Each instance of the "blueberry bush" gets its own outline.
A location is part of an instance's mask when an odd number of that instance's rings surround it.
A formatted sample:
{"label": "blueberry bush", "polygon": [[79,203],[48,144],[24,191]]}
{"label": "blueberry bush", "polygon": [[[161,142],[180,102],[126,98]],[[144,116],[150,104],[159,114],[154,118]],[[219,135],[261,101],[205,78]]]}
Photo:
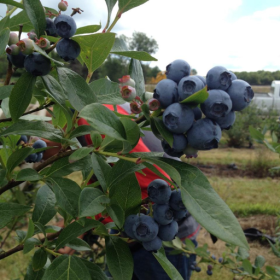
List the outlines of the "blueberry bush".
{"label": "blueberry bush", "polygon": [[[77,28],[75,20],[84,10],[77,8],[70,9],[66,1],[60,0],[57,7],[43,7],[40,0],[25,0],[18,2],[11,0],[0,0],[1,5],[7,5],[7,12],[0,22],[0,56],[6,52],[8,66],[4,85],[0,87],[1,108],[6,116],[0,120],[0,229],[8,228],[8,234],[2,238],[0,253],[1,263],[14,254],[33,254],[32,261],[26,269],[25,279],[84,279],[108,279],[99,264],[81,254],[63,255],[58,251],[66,246],[81,252],[92,249],[79,236],[88,231],[105,239],[106,264],[114,280],[130,280],[133,272],[133,260],[128,244],[133,239],[142,244],[145,249],[151,252],[172,280],[183,279],[166,257],[163,245],[174,248],[173,253],[196,254],[200,257],[200,262],[209,262],[207,274],[212,275],[213,265],[226,267],[243,278],[262,279],[279,279],[279,269],[270,267],[262,268],[264,261],[260,256],[253,265],[249,262],[247,253],[248,245],[243,232],[233,213],[211,186],[203,173],[194,166],[172,159],[163,157],[163,153],[150,152],[137,153],[131,152],[138,142],[144,130],[151,130],[162,142],[163,149],[172,156],[197,157],[197,150],[208,150],[218,147],[222,129],[229,129],[234,123],[234,113],[248,106],[253,97],[253,92],[249,84],[236,78],[234,74],[219,66],[209,70],[206,79],[200,76],[190,76],[190,65],[182,59],[176,59],[167,66],[167,79],[159,82],[152,97],[146,92],[140,61],[155,61],[154,57],[142,51],[130,51],[124,42],[112,30],[123,14],[143,4],[149,0],[105,0],[108,10],[107,25],[94,24]],[[188,212],[211,234],[227,243],[231,251],[218,260],[209,253],[206,245],[195,248],[190,239],[183,243],[177,237],[178,223]],[[128,57],[130,61],[129,73],[116,83],[106,77],[90,82],[94,71],[102,65],[110,53]],[[163,178],[150,182],[147,199],[141,200],[141,190],[135,174],[147,168]],[[67,67],[67,62],[75,59],[86,65],[88,72],[86,80]],[[130,101],[131,115],[119,114],[116,106]],[[16,233],[17,239],[14,248],[3,250],[3,244]],[[83,180],[80,185],[67,176],[77,171],[82,172]],[[65,218],[63,227],[54,226],[51,221],[58,214]],[[93,145],[82,146],[78,139],[85,135],[90,135]],[[28,221],[27,230],[13,229],[20,220]],[[11,79],[19,68],[23,71],[16,83],[11,83]],[[31,114],[47,108],[50,117]],[[39,106],[32,110],[27,109],[34,98]],[[102,219],[109,215],[114,222],[103,225]],[[36,164],[21,170],[19,166],[24,162]],[[78,118],[84,118],[90,125],[78,125]],[[45,152],[56,151],[49,158],[43,159]],[[193,263],[193,271],[200,272],[199,263]],[[55,49],[61,60],[56,60],[51,56]],[[112,13],[115,5],[118,10],[113,20]],[[155,166],[161,168],[169,177],[158,171]],[[115,110],[109,110],[104,104],[113,106]],[[19,187],[24,182],[28,183],[26,188]],[[19,8],[19,13],[13,14]]]}

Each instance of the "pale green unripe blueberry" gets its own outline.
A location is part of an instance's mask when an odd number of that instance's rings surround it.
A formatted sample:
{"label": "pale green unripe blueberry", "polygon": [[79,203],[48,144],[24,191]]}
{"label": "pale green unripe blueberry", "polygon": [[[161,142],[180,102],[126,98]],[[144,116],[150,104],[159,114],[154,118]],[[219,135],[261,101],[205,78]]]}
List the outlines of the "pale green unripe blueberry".
{"label": "pale green unripe blueberry", "polygon": [[128,102],[132,101],[136,96],[136,92],[135,88],[127,85],[123,86],[122,85],[121,92],[122,98]]}
{"label": "pale green unripe blueberry", "polygon": [[132,101],[130,104],[130,108],[132,113],[137,114],[141,113],[142,111],[141,107],[139,103],[135,101]]}
{"label": "pale green unripe blueberry", "polygon": [[19,47],[17,45],[13,44],[6,49],[6,53],[10,54],[11,55],[18,55],[20,51]]}
{"label": "pale green unripe blueberry", "polygon": [[36,41],[36,43],[41,49],[45,50],[49,48],[50,46],[50,41],[48,39],[44,38],[41,37],[40,39]]}
{"label": "pale green unripe blueberry", "polygon": [[130,75],[127,75],[123,76],[123,77],[119,79],[120,85],[121,86],[126,86],[124,85],[130,86],[135,88],[135,82],[131,77],[130,79]]}
{"label": "pale green unripe blueberry", "polygon": [[67,1],[65,1],[61,0],[63,1],[59,2],[58,7],[61,11],[66,11],[68,6],[68,5]]}
{"label": "pale green unripe blueberry", "polygon": [[20,50],[23,54],[28,55],[32,53],[33,53],[34,47],[33,42],[32,40],[28,38],[25,38],[21,40],[17,43],[17,45],[20,49]]}
{"label": "pale green unripe blueberry", "polygon": [[18,38],[18,34],[13,32],[11,33],[10,34],[8,45],[10,46],[14,44],[17,44],[19,40]]}

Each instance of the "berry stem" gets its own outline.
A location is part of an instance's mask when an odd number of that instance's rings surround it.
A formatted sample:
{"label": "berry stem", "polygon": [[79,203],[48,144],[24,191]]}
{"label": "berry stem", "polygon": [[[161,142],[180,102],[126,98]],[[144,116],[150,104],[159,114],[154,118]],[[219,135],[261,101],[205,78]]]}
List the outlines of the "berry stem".
{"label": "berry stem", "polygon": [[[10,82],[13,72],[12,64],[9,60],[8,62],[8,67],[6,76],[4,84],[4,86],[7,85],[11,84],[10,83]],[[2,101],[1,99],[0,103],[0,105]]]}
{"label": "berry stem", "polygon": [[44,247],[43,249],[47,252],[51,254],[55,257],[61,256],[62,254],[55,252],[54,251]]}
{"label": "berry stem", "polygon": [[110,26],[107,30],[106,33],[109,33],[111,31],[118,21],[120,19],[121,15],[120,11],[118,11],[116,16],[114,20]]}

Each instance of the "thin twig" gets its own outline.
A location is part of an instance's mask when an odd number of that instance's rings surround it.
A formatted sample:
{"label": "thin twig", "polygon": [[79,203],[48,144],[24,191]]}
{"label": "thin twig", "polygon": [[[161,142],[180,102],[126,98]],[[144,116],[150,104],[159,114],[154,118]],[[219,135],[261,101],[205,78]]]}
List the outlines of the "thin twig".
{"label": "thin twig", "polygon": [[[24,245],[22,244],[20,245],[19,245],[6,252],[0,254],[0,260],[5,258],[13,254],[23,250],[24,249]],[[46,239],[48,240],[52,240],[58,237],[62,230],[59,231],[55,233],[51,234],[49,234],[46,238],[42,238],[40,239],[41,243],[44,243]]]}
{"label": "thin twig", "polygon": [[0,245],[0,249],[3,247],[7,239],[10,235],[11,233],[14,229],[18,221],[17,217],[11,228],[8,232],[3,240]]}
{"label": "thin twig", "polygon": [[[45,109],[50,106],[56,104],[53,102],[51,102],[47,104],[42,107],[41,106],[37,108],[27,112],[22,115],[22,116],[30,114],[41,110]],[[5,118],[7,119],[2,119],[1,118],[0,123],[10,121],[12,121],[12,118]]]}
{"label": "thin twig", "polygon": [[22,33],[23,29],[23,25],[21,23],[19,26],[19,31],[18,38],[20,41]]}
{"label": "thin twig", "polygon": [[4,86],[7,85],[11,84],[10,83],[10,82],[13,72],[12,64],[9,60],[8,62],[8,67],[6,76],[4,84]]}

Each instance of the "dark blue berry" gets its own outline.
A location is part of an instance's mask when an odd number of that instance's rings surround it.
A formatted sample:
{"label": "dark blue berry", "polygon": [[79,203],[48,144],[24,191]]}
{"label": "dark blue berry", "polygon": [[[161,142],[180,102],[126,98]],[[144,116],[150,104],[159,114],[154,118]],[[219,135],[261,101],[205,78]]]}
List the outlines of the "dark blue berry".
{"label": "dark blue berry", "polygon": [[173,62],[166,66],[166,74],[167,78],[172,80],[176,82],[176,83],[180,83],[179,82],[182,78],[190,75],[190,65],[185,61],[181,59],[180,59],[173,61]]}
{"label": "dark blue berry", "polygon": [[192,110],[194,114],[194,118],[196,121],[202,118],[202,113],[199,107],[196,107],[192,109]]}
{"label": "dark blue berry", "polygon": [[37,161],[38,155],[35,153],[31,154],[24,160],[29,163],[33,163]]}
{"label": "dark blue berry", "polygon": [[181,101],[187,98],[193,94],[204,88],[204,84],[203,83],[198,77],[194,76],[189,76],[181,79],[178,85],[178,90],[179,100]]}
{"label": "dark blue berry", "polygon": [[216,259],[215,255],[213,255],[210,257],[214,260],[216,260]]}
{"label": "dark blue berry", "polygon": [[219,263],[222,263],[223,262],[223,258],[221,257],[218,259]]}
{"label": "dark blue berry", "polygon": [[56,37],[57,35],[55,25],[52,19],[48,18],[46,18],[46,30],[45,30],[48,36],[51,36]]}
{"label": "dark blue berry", "polygon": [[49,59],[42,55],[38,53],[34,52],[34,53],[29,55],[25,58],[24,67],[26,70],[28,72],[35,76],[43,76],[48,74],[51,70],[51,62]]}
{"label": "dark blue berry", "polygon": [[222,130],[229,130],[232,126],[234,124],[236,117],[236,116],[234,111],[229,112],[226,116],[218,118],[214,121],[217,123],[218,123]]}
{"label": "dark blue berry", "polygon": [[158,204],[165,204],[169,201],[171,193],[171,189],[167,182],[161,179],[155,179],[149,184],[147,189],[149,198],[154,202]]}
{"label": "dark blue berry", "polygon": [[206,271],[209,276],[210,276],[214,273],[212,271],[208,270]]}
{"label": "dark blue berry", "polygon": [[162,225],[159,227],[158,236],[162,241],[172,241],[176,236],[178,232],[178,224],[177,222],[173,220],[170,224],[166,225]]}
{"label": "dark blue berry", "polygon": [[57,43],[56,48],[57,52],[60,57],[66,61],[74,60],[75,59],[79,56],[81,49],[80,50],[80,45],[75,41],[71,39],[65,38],[64,38]]}
{"label": "dark blue berry", "polygon": [[196,267],[195,270],[195,271],[199,273],[200,271],[201,273],[201,268],[200,267]]}
{"label": "dark blue berry", "polygon": [[165,153],[173,157],[181,157],[183,154],[183,152],[186,148],[188,144],[188,142],[186,136],[183,134],[173,134],[173,146],[171,147],[166,140],[163,140],[162,143],[162,147]]}
{"label": "dark blue berry", "polygon": [[54,21],[54,22],[57,34],[61,37],[64,38],[69,38],[73,36],[76,32],[77,27],[76,26],[75,20],[70,16],[64,14],[60,14]]}
{"label": "dark blue berry", "polygon": [[154,204],[153,207],[153,216],[156,222],[161,225],[166,225],[172,222],[173,220],[173,212],[169,205],[165,204],[159,205],[161,204]]}
{"label": "dark blue berry", "polygon": [[216,66],[209,70],[206,76],[206,80],[208,88],[211,89],[216,89],[227,90],[230,86],[232,82],[231,77],[231,75],[228,70],[224,67],[220,66]]}
{"label": "dark blue berry", "polygon": [[169,199],[169,204],[173,210],[174,209],[175,211],[179,211],[187,209],[186,208],[182,200],[181,194],[181,190],[179,189],[180,190],[175,190],[171,192],[170,201]]}
{"label": "dark blue berry", "polygon": [[142,244],[144,248],[148,251],[152,252],[156,252],[161,248],[162,244],[162,240],[158,237],[156,237],[156,238],[150,241],[144,242]]}
{"label": "dark blue berry", "polygon": [[7,54],[7,58],[13,65],[14,66],[18,68],[24,68],[24,64],[26,56],[27,55],[22,54],[22,52],[18,52],[20,53],[17,55],[13,55]]}
{"label": "dark blue berry", "polygon": [[24,142],[26,144],[28,141],[28,139],[26,135],[21,135],[20,139],[18,140],[17,145],[18,145],[22,142]]}

